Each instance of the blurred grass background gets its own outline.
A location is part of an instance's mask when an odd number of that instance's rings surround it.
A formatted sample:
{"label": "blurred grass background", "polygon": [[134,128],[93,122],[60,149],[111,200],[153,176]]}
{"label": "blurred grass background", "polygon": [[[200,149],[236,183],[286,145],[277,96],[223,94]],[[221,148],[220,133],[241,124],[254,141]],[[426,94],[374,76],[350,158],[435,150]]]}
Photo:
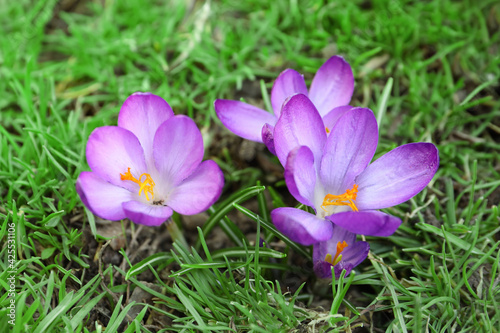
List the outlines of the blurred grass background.
{"label": "blurred grass background", "polygon": [[[0,182],[1,258],[6,257],[7,222],[15,222],[18,255],[17,282],[18,321],[14,329],[20,332],[67,331],[146,331],[195,330],[274,331],[328,329],[369,331],[460,332],[498,332],[500,327],[498,269],[500,178],[500,56],[500,5],[495,1],[391,1],[387,0],[357,1],[180,1],[50,1],[0,0]],[[226,188],[223,198],[248,199],[240,192],[262,179],[267,197],[276,206],[287,199],[271,155],[232,136],[216,119],[212,102],[217,98],[244,99],[262,107],[261,81],[269,91],[276,76],[287,67],[297,69],[309,82],[320,65],[333,54],[343,55],[353,68],[356,84],[352,105],[368,107],[379,113],[383,89],[392,77],[393,86],[380,125],[380,142],[376,157],[401,144],[426,140],[439,145],[441,166],[429,187],[409,202],[386,211],[404,219],[404,225],[389,239],[370,239],[373,257],[362,264],[341,309],[346,318],[336,322],[329,290],[293,260],[301,250],[278,245],[261,259],[251,246],[256,227],[238,231],[249,239],[247,252],[219,254],[217,266],[198,266],[209,259],[211,249],[202,252],[205,260],[178,250],[178,258],[165,251],[159,268],[154,252],[170,250],[169,239],[153,240],[158,233],[117,221],[118,231],[111,232],[85,210],[73,187],[78,174],[87,168],[84,154],[87,137],[96,126],[115,125],[118,111],[125,98],[135,91],[150,91],[165,98],[176,112],[192,116],[205,134],[207,157],[216,159],[226,173]],[[272,269],[297,271],[296,280],[307,284],[297,296],[305,304],[286,310],[286,273],[272,274]],[[244,275],[227,281],[229,291],[245,280],[246,296],[240,299],[216,288],[213,267]],[[136,280],[124,279],[126,269],[143,261],[150,265],[151,277]],[[242,216],[234,215],[221,229],[206,230],[207,246],[217,233],[228,234]],[[265,285],[258,287],[273,295],[273,302],[258,292],[248,294],[250,279],[261,274]],[[9,327],[4,309],[9,301],[3,290],[0,297],[0,327]],[[238,268],[222,266],[224,257],[244,258]],[[1,288],[7,289],[7,260],[2,259]],[[171,271],[186,269],[195,265],[188,278],[180,274],[166,278]],[[253,319],[247,310],[264,304],[268,307]],[[266,220],[263,197],[255,211]],[[263,226],[267,241],[276,240],[271,229]],[[107,243],[109,237],[123,236],[123,244]],[[132,290],[143,290],[147,296],[132,298]],[[273,250],[288,254],[288,261],[272,262],[282,257]],[[269,286],[268,279],[281,281],[281,288]],[[135,238],[149,243],[150,249],[141,248]],[[222,205],[215,207],[212,216],[222,211]],[[233,244],[241,250],[248,242]],[[205,291],[211,297],[196,298]],[[130,310],[142,302],[141,310]],[[197,287],[200,280],[212,281]],[[315,308],[327,304],[324,312]],[[136,249],[141,255],[131,258]]]}

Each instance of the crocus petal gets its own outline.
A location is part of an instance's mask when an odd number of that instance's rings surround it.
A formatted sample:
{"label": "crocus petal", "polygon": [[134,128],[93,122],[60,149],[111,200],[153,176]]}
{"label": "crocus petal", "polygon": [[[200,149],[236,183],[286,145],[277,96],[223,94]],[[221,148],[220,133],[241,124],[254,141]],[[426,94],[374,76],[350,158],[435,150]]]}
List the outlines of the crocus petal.
{"label": "crocus petal", "polygon": [[224,176],[218,165],[214,161],[208,160],[200,164],[189,177],[179,184],[169,195],[165,204],[169,206],[175,211],[184,215],[191,215],[199,213],[208,209],[220,196],[224,182]]}
{"label": "crocus petal", "polygon": [[173,111],[167,102],[160,97],[150,93],[134,93],[126,99],[120,110],[118,118],[118,126],[129,130],[138,138],[143,148],[148,167],[153,165],[153,138],[156,131],[162,123],[174,115]]}
{"label": "crocus petal", "polygon": [[324,187],[330,194],[339,195],[343,193],[349,188],[353,186],[355,177],[361,173],[367,166],[373,157],[376,150],[378,139],[378,131],[376,119],[371,110],[363,108],[355,108],[345,113],[338,121],[332,129],[325,146],[325,151],[321,161],[320,176]]}
{"label": "crocus petal", "polygon": [[307,96],[308,90],[304,80],[303,75],[292,69],[287,69],[281,73],[274,82],[273,87],[271,93],[271,102],[274,113],[278,119],[279,118],[283,104],[287,98],[291,97],[295,94],[299,93],[303,94]]}
{"label": "crocus petal", "polygon": [[342,253],[342,258],[341,262],[348,263],[352,264],[354,267],[361,263],[367,257],[370,247],[368,242],[363,241],[359,241],[349,245]]}
{"label": "crocus petal", "polygon": [[190,175],[193,171],[202,161],[204,151],[202,135],[193,120],[186,116],[178,115],[171,118],[162,124],[157,131],[154,137],[153,145],[154,149],[153,152],[155,164],[163,183],[163,188],[170,189]]}
{"label": "crocus petal", "polygon": [[331,278],[331,264],[325,261],[326,255],[329,254],[334,258],[337,253],[337,244],[345,241],[347,245],[341,253],[342,256],[340,261],[336,264],[334,269],[336,277],[340,277],[342,270],[346,269],[346,277],[350,273],[352,269],[360,263],[367,257],[369,250],[369,243],[361,241],[357,242],[355,234],[334,224],[333,231],[333,235],[331,239],[321,243],[314,244],[313,249],[313,257],[314,269],[317,276],[321,278]]}
{"label": "crocus petal", "polygon": [[313,268],[315,273],[317,277],[322,278],[332,278],[331,268],[332,266],[331,264],[325,261],[317,261],[313,263]]}
{"label": "crocus petal", "polygon": [[329,221],[319,218],[314,215],[296,208],[284,207],[275,209],[271,213],[271,218],[277,229],[293,241],[306,246],[330,239],[332,235],[332,225]]}
{"label": "crocus petal", "polygon": [[308,146],[311,150],[314,156],[315,161],[320,161],[324,144],[326,140],[326,130],[319,114],[315,107],[308,97],[302,94],[298,94],[293,96],[284,104],[281,115],[275,127],[274,136],[276,152],[281,164],[285,167],[288,155],[296,146]]}
{"label": "crocus petal", "polygon": [[262,127],[262,131],[261,133],[263,142],[271,153],[276,156],[276,153],[274,143],[274,126],[271,125],[267,123]]}
{"label": "crocus petal", "polygon": [[336,254],[338,242],[343,242],[345,241],[348,245],[344,251],[350,246],[356,242],[356,234],[349,231],[337,225],[333,225],[332,232],[332,237],[326,241],[315,244],[313,248],[313,254],[312,258],[313,262],[320,261],[324,261],[327,254],[329,254],[333,257]]}
{"label": "crocus petal", "polygon": [[352,109],[353,109],[353,107],[349,105],[343,105],[345,106],[340,106],[333,109],[325,115],[323,116],[323,120],[325,127],[329,129],[329,130],[332,129],[339,119],[348,111]]}
{"label": "crocus petal", "polygon": [[122,202],[132,200],[133,196],[133,193],[121,187],[112,184],[102,179],[93,172],[81,172],[77,179],[76,186],[77,192],[85,205],[96,215],[104,219],[113,220],[120,220],[126,218],[125,213],[122,208]]}
{"label": "crocus petal", "polygon": [[120,174],[125,174],[129,168],[132,175],[137,178],[142,174],[147,172],[147,168],[143,150],[136,136],[131,132],[123,128],[114,126],[104,126],[94,130],[89,137],[86,148],[86,155],[87,161],[91,169],[102,179],[115,185],[129,189],[131,191],[139,191],[139,186],[133,182],[121,180]]}
{"label": "crocus petal", "polygon": [[354,90],[354,78],[352,70],[349,64],[340,56],[333,56],[320,67],[312,81],[309,93],[310,98],[316,106],[319,112],[322,116],[324,115],[335,107],[349,104]]}
{"label": "crocus petal", "polygon": [[[331,269],[332,265],[325,261],[319,261],[314,264],[314,270],[316,275],[320,278],[326,278],[331,279],[332,277]],[[341,276],[342,270],[346,270],[345,276],[348,276],[352,270],[356,265],[349,262],[345,262],[342,260],[334,266],[334,272],[337,279]]]}
{"label": "crocus petal", "polygon": [[314,206],[314,192],[316,181],[316,174],[314,166],[314,157],[310,149],[306,146],[300,146],[292,150],[288,156],[284,174],[287,186],[291,194],[300,202],[308,206]]}
{"label": "crocus petal", "polygon": [[154,205],[147,204],[134,200],[122,203],[122,206],[127,218],[134,222],[134,223],[149,226],[158,226],[165,222],[173,213],[172,209],[166,206]]}
{"label": "crocus petal", "polygon": [[430,181],[433,177],[439,165],[439,159],[437,147],[430,143],[411,143],[396,148],[384,155],[366,168],[355,180],[359,186],[356,204],[359,210],[374,209],[380,209],[393,206],[406,201],[414,196],[422,190]]}
{"label": "crocus petal", "polygon": [[342,270],[346,269],[346,273],[345,276],[348,276],[352,270],[355,266],[352,263],[341,261],[334,267],[334,271],[336,278],[339,278],[341,276]]}
{"label": "crocus petal", "polygon": [[359,212],[345,212],[337,213],[327,217],[330,220],[336,225],[348,230],[349,231],[358,234],[370,236],[380,236],[384,237],[392,235],[397,229],[401,223],[401,219],[378,211],[361,211]]}
{"label": "crocus petal", "polygon": [[276,122],[277,118],[272,114],[254,106],[238,101],[217,99],[214,103],[215,110],[217,115],[221,121],[230,131],[239,136],[246,139],[258,142],[262,142],[261,131],[262,133],[262,127],[267,123],[274,125]]}

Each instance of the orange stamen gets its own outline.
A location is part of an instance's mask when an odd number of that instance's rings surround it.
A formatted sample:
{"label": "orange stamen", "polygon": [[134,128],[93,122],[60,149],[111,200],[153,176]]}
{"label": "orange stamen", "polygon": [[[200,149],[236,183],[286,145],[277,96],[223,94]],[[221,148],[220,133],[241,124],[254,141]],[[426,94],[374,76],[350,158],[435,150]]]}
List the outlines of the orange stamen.
{"label": "orange stamen", "polygon": [[354,184],[352,189],[347,189],[345,193],[340,195],[336,195],[328,194],[325,197],[321,206],[322,209],[326,211],[327,210],[323,207],[332,205],[337,206],[348,206],[354,211],[358,211],[358,210],[354,202],[356,199],[358,190],[358,185]]}
{"label": "orange stamen", "polygon": [[330,131],[327,126],[326,128],[325,126],[326,132],[328,135],[330,132]]}
{"label": "orange stamen", "polygon": [[349,245],[344,241],[342,243],[340,242],[337,243],[337,248],[335,256],[332,258],[331,254],[327,254],[325,257],[325,261],[333,265],[334,267],[342,258],[341,252]]}
{"label": "orange stamen", "polygon": [[[132,181],[139,185],[139,194],[140,196],[142,191],[146,197],[147,201],[151,201],[150,200],[148,193],[150,193],[154,199],[154,188],[155,184],[153,180],[149,174],[145,173],[141,174],[137,180],[130,172],[130,166],[125,174],[120,174],[121,178],[121,180],[127,180]],[[146,177],[144,181],[140,181],[144,175]]]}

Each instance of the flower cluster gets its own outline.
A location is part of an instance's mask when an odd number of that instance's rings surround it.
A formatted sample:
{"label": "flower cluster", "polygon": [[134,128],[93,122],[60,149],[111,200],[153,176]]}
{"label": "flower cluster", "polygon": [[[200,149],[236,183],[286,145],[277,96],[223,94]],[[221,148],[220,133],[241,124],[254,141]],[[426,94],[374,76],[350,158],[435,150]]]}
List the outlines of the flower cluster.
{"label": "flower cluster", "polygon": [[[438,150],[432,143],[411,143],[396,148],[371,163],[378,144],[378,126],[373,112],[369,109],[349,106],[355,83],[350,65],[341,57],[335,55],[319,68],[308,90],[302,75],[290,68],[282,72],[275,81],[271,93],[272,113],[239,101],[216,100],[214,104],[217,115],[224,125],[234,133],[246,139],[264,143],[283,165],[286,184],[291,194],[302,204],[311,207],[314,213],[291,207],[276,208],[271,213],[273,222],[278,230],[294,241],[313,248],[314,270],[319,277],[331,277],[332,267],[337,277],[345,269],[348,275],[352,269],[366,258],[369,251],[369,243],[356,240],[357,235],[391,236],[401,224],[401,219],[378,211],[405,202],[421,191],[433,178],[439,163]],[[110,221],[127,218],[136,223],[151,226],[158,226],[170,218],[174,211],[186,215],[197,214],[209,208],[220,196],[224,181],[223,175],[217,164],[210,160],[202,162],[204,151],[202,136],[192,119],[182,115],[175,116],[169,105],[161,98],[149,93],[136,93],[127,98],[120,111],[117,126],[98,127],[89,137],[86,149],[87,161],[92,171],[80,173],[75,186],[82,201],[95,214]]]}
{"label": "flower cluster", "polygon": [[265,143],[270,152],[275,154],[274,135],[274,127],[280,117],[283,103],[294,94],[299,93],[306,95],[315,105],[327,126],[333,125],[338,118],[351,107],[347,105],[350,101],[354,90],[354,77],[350,65],[340,56],[333,56],[321,66],[312,81],[309,91],[302,75],[292,69],[287,69],[281,73],[275,81],[271,93],[271,103],[274,114],[240,101],[217,99],[214,104],[217,115],[223,124],[236,135],[249,140]]}
{"label": "flower cluster", "polygon": [[265,143],[271,152],[276,155],[285,169],[284,174],[288,190],[298,201],[314,210],[314,214],[296,208],[284,207],[273,210],[270,215],[277,229],[294,241],[304,245],[313,245],[313,259],[316,274],[321,277],[331,277],[331,266],[338,277],[344,268],[348,273],[368,255],[369,245],[365,242],[356,242],[356,235],[389,236],[394,233],[401,223],[400,219],[376,210],[394,206],[410,199],[422,190],[434,176],[439,163],[437,147],[430,143],[411,143],[396,148],[370,164],[376,151],[378,140],[378,126],[373,112],[368,109],[349,106],[354,84],[351,67],[340,57],[334,55],[319,69],[312,82],[309,94],[301,75],[290,69],[284,71],[275,81],[271,94],[271,98],[274,115],[242,102],[219,100],[215,101],[215,109],[222,122],[235,134],[248,139]]}

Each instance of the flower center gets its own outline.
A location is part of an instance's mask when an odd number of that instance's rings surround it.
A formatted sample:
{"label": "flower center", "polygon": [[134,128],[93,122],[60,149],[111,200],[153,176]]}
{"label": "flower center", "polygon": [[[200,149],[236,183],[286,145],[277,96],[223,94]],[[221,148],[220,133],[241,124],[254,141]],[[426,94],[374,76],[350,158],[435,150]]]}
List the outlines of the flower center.
{"label": "flower center", "polygon": [[356,199],[358,190],[358,185],[354,184],[352,189],[347,189],[344,194],[338,195],[327,194],[324,199],[322,203],[321,208],[326,212],[325,206],[332,206],[330,205],[339,206],[348,206],[354,211],[359,211],[354,202]]}
{"label": "flower center", "polygon": [[335,256],[332,258],[331,254],[327,254],[325,257],[325,261],[329,263],[334,266],[339,263],[342,259],[342,254],[341,256],[342,251],[349,245],[344,241],[342,243],[340,242],[337,243],[337,248]]}
{"label": "flower center", "polygon": [[[153,189],[155,185],[154,181],[153,180],[150,175],[151,174],[145,173],[141,174],[137,180],[130,172],[130,166],[125,174],[120,174],[121,178],[121,180],[128,180],[134,182],[139,185],[139,194],[140,196],[143,192],[146,197],[147,201],[151,201],[150,200],[148,193],[150,193],[154,199],[154,193]],[[145,180],[141,181],[142,177],[145,176]]]}
{"label": "flower center", "polygon": [[325,127],[327,135],[328,133],[329,135],[330,131],[328,127],[327,127]]}

